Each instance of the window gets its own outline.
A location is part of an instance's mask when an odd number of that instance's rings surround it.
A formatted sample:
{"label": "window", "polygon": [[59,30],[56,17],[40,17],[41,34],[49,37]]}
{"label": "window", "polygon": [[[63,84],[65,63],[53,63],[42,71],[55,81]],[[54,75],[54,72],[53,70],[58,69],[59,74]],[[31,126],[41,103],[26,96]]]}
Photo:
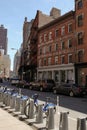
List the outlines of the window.
{"label": "window", "polygon": [[69,24],[68,27],[68,31],[69,33],[72,32],[72,24]]}
{"label": "window", "polygon": [[40,56],[42,53],[42,48],[40,48]]}
{"label": "window", "polygon": [[66,49],[65,48],[65,42],[63,40],[62,45],[62,50]]}
{"label": "window", "polygon": [[72,63],[73,62],[72,59],[72,54],[69,54],[68,57],[68,63]]}
{"label": "window", "polygon": [[57,30],[59,29],[55,30],[55,37],[58,37],[59,30]]}
{"label": "window", "polygon": [[39,38],[39,42],[42,43],[42,34]]}
{"label": "window", "polygon": [[49,52],[53,51],[52,50],[51,44],[49,47]]}
{"label": "window", "polygon": [[55,56],[55,65],[58,64],[58,56]]}
{"label": "window", "polygon": [[83,50],[80,50],[78,53],[78,62],[83,62]]}
{"label": "window", "polygon": [[78,45],[83,44],[83,32],[79,32],[81,33],[78,33]]}
{"label": "window", "polygon": [[44,58],[44,66],[46,66],[46,58]]}
{"label": "window", "polygon": [[78,16],[78,27],[82,26],[83,24],[83,15],[82,14]]}
{"label": "window", "polygon": [[64,64],[65,62],[65,56],[62,56],[61,59],[61,63]]}
{"label": "window", "polygon": [[55,46],[55,51],[58,51],[58,43],[56,43]]}
{"label": "window", "polygon": [[77,4],[77,8],[80,9],[81,9],[83,5],[82,0],[79,0]]}
{"label": "window", "polygon": [[43,54],[46,54],[46,46],[44,46],[43,49]]}
{"label": "window", "polygon": [[41,65],[41,58],[39,61],[39,68]]}
{"label": "window", "polygon": [[72,46],[72,39],[69,39],[68,42],[68,48],[71,48]]}
{"label": "window", "polygon": [[52,32],[49,32],[49,40],[52,40]]}
{"label": "window", "polygon": [[64,25],[61,29],[61,35],[64,35],[65,33],[65,27]]}
{"label": "window", "polygon": [[48,65],[51,65],[51,58],[52,57],[48,58]]}
{"label": "window", "polygon": [[47,40],[47,34],[44,34],[44,42],[48,41]]}

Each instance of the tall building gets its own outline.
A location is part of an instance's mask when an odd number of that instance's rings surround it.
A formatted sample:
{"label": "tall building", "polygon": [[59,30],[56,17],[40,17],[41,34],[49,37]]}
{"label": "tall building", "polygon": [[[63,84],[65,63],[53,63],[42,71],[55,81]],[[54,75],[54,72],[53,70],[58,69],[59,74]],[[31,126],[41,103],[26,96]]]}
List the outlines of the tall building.
{"label": "tall building", "polygon": [[0,77],[2,78],[6,77],[4,78],[8,78],[10,75],[10,65],[11,63],[9,55],[4,55],[4,50],[2,49],[0,49]]}
{"label": "tall building", "polygon": [[71,82],[76,83],[83,86],[87,85],[87,12],[87,0],[75,0],[75,9],[73,12],[72,10],[68,12],[63,15],[61,15],[61,11],[59,9],[53,8],[52,9],[50,13],[50,16],[44,15],[41,11],[37,11],[36,15],[31,28],[29,37],[27,41],[26,45],[28,49],[24,51],[26,54],[24,58],[26,61],[26,63],[24,59],[25,70],[24,71],[27,76],[29,80],[29,81],[37,79],[37,80],[44,79],[54,79],[56,83],[60,84],[68,81]]}
{"label": "tall building", "polygon": [[0,28],[0,49],[4,49],[4,53],[6,56],[7,52],[7,29],[3,27],[5,26],[1,25]]}

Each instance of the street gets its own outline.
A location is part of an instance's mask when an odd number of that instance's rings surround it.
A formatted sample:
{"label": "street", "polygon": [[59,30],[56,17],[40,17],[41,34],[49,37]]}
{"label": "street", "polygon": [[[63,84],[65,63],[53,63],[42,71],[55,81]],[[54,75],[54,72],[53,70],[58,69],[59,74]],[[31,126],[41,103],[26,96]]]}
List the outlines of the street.
{"label": "street", "polygon": [[[71,97],[64,95],[55,95],[51,92],[42,92],[30,90],[25,88],[21,88],[21,90],[22,94],[26,95],[30,97],[32,97],[32,95],[36,93],[39,94],[39,98],[37,98],[41,101],[39,102],[46,101],[46,97],[50,97],[51,99],[50,101],[53,103],[57,104],[57,107],[57,109],[56,113],[54,117],[55,121],[55,128],[57,129],[59,125],[60,119],[60,112],[69,112],[68,117],[69,130],[76,130],[77,124],[77,118],[83,118],[87,117],[87,99],[86,95],[85,97]],[[19,91],[19,88],[15,86],[11,86],[8,82],[6,82],[0,85],[5,86],[7,86],[11,88],[15,88],[15,90]],[[59,103],[58,105],[57,102],[57,97],[59,97]]]}
{"label": "street", "polygon": [[[57,104],[57,95],[59,98],[59,106],[63,107],[76,111],[86,114],[87,114],[87,96],[83,97],[72,97],[64,95],[62,95],[56,94],[58,95],[51,93],[53,92],[42,92],[38,91],[30,90],[27,88],[21,88],[21,90],[22,94],[26,95],[30,97],[32,97],[32,95],[36,93],[40,95],[39,96],[38,99],[44,101],[46,101],[46,97],[50,97],[50,101],[53,103]],[[15,86],[11,86],[9,82],[2,83],[3,86],[7,86],[13,88],[14,88],[18,91],[19,88]]]}

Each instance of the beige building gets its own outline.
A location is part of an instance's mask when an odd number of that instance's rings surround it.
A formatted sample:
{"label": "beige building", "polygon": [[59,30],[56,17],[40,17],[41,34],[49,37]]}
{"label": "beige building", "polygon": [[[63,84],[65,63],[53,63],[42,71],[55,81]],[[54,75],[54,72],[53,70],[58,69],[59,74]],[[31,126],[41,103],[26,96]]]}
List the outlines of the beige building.
{"label": "beige building", "polygon": [[2,49],[0,49],[0,77],[3,77],[1,78],[5,77],[9,77],[10,75],[10,65],[11,63],[9,55],[4,55],[4,50]]}
{"label": "beige building", "polygon": [[17,51],[15,54],[14,58],[13,71],[13,77],[18,77],[18,71],[20,63],[20,60],[21,56],[20,58],[21,54],[21,48],[18,50]]}

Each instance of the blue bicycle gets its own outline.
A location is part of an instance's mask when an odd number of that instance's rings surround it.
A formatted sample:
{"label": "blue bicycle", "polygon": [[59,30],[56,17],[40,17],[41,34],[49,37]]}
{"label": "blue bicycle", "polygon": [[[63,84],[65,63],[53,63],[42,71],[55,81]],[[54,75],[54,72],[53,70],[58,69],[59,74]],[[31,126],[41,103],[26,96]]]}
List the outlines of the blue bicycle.
{"label": "blue bicycle", "polygon": [[[54,112],[56,112],[56,105],[55,104],[50,102],[50,97],[46,97],[46,101],[44,105],[43,103],[43,112],[47,115],[48,110],[51,106],[52,107],[54,108]],[[34,105],[36,109],[35,114],[38,110],[38,107],[39,103],[38,99],[39,95],[38,94],[34,94],[33,96],[32,94],[32,98],[34,101]],[[30,101],[25,107],[25,111],[24,112],[27,117],[28,117],[30,116],[26,114],[26,111],[27,107],[31,106],[30,105]]]}

